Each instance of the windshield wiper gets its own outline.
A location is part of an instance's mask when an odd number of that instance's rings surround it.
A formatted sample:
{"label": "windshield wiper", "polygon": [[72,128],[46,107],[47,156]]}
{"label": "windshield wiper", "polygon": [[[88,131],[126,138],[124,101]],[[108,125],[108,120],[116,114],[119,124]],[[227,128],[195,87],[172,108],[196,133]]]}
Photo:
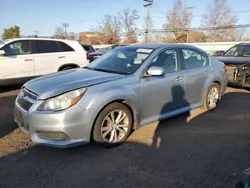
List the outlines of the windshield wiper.
{"label": "windshield wiper", "polygon": [[94,68],[86,67],[87,69],[97,71],[109,73],[122,74],[126,75],[126,73],[118,71],[112,70],[103,69],[99,68]]}
{"label": "windshield wiper", "polygon": [[83,67],[84,69],[93,70],[93,69],[87,66]]}

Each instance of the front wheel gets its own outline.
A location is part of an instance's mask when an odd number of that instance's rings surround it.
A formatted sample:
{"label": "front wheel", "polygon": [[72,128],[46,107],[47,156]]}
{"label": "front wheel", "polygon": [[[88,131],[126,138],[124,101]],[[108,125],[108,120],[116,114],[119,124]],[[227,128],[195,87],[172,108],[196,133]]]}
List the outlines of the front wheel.
{"label": "front wheel", "polygon": [[216,108],[220,99],[220,85],[216,83],[213,83],[209,88],[206,94],[204,102],[204,106],[206,110],[212,110]]}
{"label": "front wheel", "polygon": [[112,103],[104,108],[99,115],[95,123],[93,131],[93,137],[94,141],[104,146],[105,147],[113,147],[125,141],[129,135],[131,131],[133,121],[132,119],[132,115],[129,109],[124,105],[120,103]]}

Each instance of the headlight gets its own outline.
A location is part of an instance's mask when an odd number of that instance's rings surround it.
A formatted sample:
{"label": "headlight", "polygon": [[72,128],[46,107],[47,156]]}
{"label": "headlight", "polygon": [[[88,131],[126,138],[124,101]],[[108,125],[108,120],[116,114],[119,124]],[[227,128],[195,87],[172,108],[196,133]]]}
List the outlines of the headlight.
{"label": "headlight", "polygon": [[81,98],[86,90],[86,88],[82,88],[80,89],[79,89],[65,93],[61,95],[57,96],[56,97],[45,100],[41,103],[37,109],[39,111],[58,111],[66,109],[72,106],[78,102]]}

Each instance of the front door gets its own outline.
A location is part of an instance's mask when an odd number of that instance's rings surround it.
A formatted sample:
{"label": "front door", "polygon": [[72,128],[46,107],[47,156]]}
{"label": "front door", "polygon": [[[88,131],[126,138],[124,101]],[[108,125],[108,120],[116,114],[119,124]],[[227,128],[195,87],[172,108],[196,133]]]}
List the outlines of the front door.
{"label": "front door", "polygon": [[181,49],[181,58],[183,62],[185,70],[186,70],[186,87],[187,99],[190,104],[197,105],[202,104],[203,99],[207,89],[207,85],[213,80],[213,73],[212,75],[213,70],[209,62],[209,57],[205,54],[198,50],[189,48],[185,49]]}
{"label": "front door", "polygon": [[180,63],[178,54],[177,50],[173,49],[168,49],[161,52],[152,62],[148,67],[155,66],[162,67],[165,71],[165,76],[154,76],[150,77],[146,76],[141,79],[142,89],[141,113],[141,124],[145,124],[165,118],[167,114],[173,111],[181,108],[188,105],[185,99],[185,84],[186,80],[185,75],[185,71],[180,69]]}
{"label": "front door", "polygon": [[32,51],[32,46],[30,41],[28,40],[17,40],[19,41],[12,42],[2,47],[3,48],[0,49],[5,51],[4,55],[0,56],[0,79],[10,79],[34,77],[34,59]]}

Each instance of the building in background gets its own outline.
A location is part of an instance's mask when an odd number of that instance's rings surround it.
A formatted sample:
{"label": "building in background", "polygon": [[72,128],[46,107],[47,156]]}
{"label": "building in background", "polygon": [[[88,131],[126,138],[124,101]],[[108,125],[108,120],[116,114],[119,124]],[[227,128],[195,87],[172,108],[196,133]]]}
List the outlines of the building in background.
{"label": "building in background", "polygon": [[102,44],[101,39],[100,41],[100,36],[101,34],[97,32],[80,32],[79,35],[79,42],[82,44]]}

